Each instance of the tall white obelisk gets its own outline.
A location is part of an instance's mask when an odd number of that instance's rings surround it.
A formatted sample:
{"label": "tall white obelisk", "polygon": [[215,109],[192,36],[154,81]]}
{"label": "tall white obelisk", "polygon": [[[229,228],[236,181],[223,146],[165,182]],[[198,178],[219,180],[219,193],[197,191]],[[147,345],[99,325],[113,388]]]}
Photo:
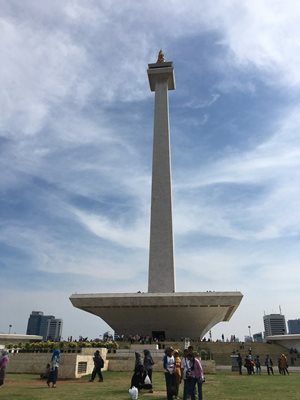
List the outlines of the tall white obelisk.
{"label": "tall white obelisk", "polygon": [[148,292],[153,293],[170,293],[175,292],[175,279],[172,220],[172,199],[171,176],[170,147],[169,117],[168,96],[168,90],[175,90],[175,84],[173,62],[165,62],[163,53],[160,50],[157,63],[148,65],[148,76],[151,91],[155,91],[154,128],[152,172],[151,218],[150,233],[149,268],[148,285]]}

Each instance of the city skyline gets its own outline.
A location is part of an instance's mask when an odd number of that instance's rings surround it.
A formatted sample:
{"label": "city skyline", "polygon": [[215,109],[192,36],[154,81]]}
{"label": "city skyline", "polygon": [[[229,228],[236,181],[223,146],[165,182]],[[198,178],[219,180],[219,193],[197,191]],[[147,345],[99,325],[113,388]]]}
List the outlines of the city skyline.
{"label": "city skyline", "polygon": [[98,318],[73,308],[68,299],[71,293],[146,292],[149,255],[153,99],[148,89],[147,64],[156,61],[158,49],[162,48],[167,60],[173,61],[176,68],[176,95],[169,93],[173,186],[174,248],[176,267],[176,291],[242,291],[244,298],[230,322],[220,324],[212,330],[213,338],[247,335],[249,325],[253,334],[263,330],[262,314],[277,312],[280,306],[287,320],[299,318],[297,303],[299,275],[299,212],[300,138],[298,133],[300,80],[299,29],[300,4],[288,1],[284,4],[264,1],[195,2],[164,4],[156,2],[120,2],[115,10],[113,1],[83,3],[79,1],[51,2],[40,7],[35,1],[27,0],[21,4],[14,1],[2,4],[0,14],[2,62],[0,78],[2,90],[0,124],[1,176],[0,180],[1,311],[0,332],[25,332],[28,314],[35,309],[59,316],[64,320],[64,336],[96,337],[109,329]]}

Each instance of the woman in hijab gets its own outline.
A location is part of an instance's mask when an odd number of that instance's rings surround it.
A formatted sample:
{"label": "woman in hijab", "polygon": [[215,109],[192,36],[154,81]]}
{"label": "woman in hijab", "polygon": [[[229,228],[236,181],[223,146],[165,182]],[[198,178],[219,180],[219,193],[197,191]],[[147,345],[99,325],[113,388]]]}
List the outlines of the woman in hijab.
{"label": "woman in hijab", "polygon": [[54,350],[53,351],[52,356],[50,364],[50,373],[47,382],[48,387],[50,387],[50,383],[52,383],[52,387],[55,388],[56,386],[57,379],[58,375],[58,369],[60,361],[60,350],[56,349]]}
{"label": "woman in hijab", "polygon": [[2,386],[4,384],[6,368],[9,361],[8,352],[5,350],[3,350],[0,359],[0,386]]}
{"label": "woman in hijab", "polygon": [[143,364],[145,372],[145,377],[148,375],[150,379],[151,383],[152,381],[152,371],[154,363],[152,356],[149,350],[145,349],[144,352],[144,359]]}
{"label": "woman in hijab", "polygon": [[[144,352],[144,358],[143,362],[144,370],[144,374],[143,378],[144,382],[144,388],[149,390],[151,394],[153,392],[152,379],[152,371],[154,363],[152,356],[149,350],[145,349]],[[148,375],[148,379],[147,377]]]}
{"label": "woman in hijab", "polygon": [[179,386],[181,382],[182,377],[181,366],[181,359],[179,356],[179,350],[174,350],[174,353],[173,353],[175,361],[175,377],[176,381],[175,390],[175,397],[176,399],[180,397],[178,397],[179,390]]}
{"label": "woman in hijab", "polygon": [[143,386],[144,380],[144,369],[141,354],[137,352],[135,352],[135,364],[134,373],[131,380],[131,387],[130,385],[131,389],[133,386],[140,390]]}

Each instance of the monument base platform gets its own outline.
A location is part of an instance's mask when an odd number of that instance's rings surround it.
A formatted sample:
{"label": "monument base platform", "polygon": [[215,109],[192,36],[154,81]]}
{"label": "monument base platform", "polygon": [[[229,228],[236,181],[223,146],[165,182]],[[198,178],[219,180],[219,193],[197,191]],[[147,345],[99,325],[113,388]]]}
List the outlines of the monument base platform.
{"label": "monument base platform", "polygon": [[229,320],[242,300],[243,295],[239,292],[192,292],[182,293],[141,293],[85,294],[72,294],[70,300],[74,307],[98,316],[102,319],[118,334],[148,336],[163,340],[179,340],[186,337],[197,339],[201,338],[215,325],[220,322]]}

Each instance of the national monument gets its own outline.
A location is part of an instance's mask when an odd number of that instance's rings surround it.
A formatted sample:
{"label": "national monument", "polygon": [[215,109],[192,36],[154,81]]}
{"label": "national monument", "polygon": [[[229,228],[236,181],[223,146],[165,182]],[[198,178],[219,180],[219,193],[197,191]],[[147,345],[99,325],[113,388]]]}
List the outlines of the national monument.
{"label": "national monument", "polygon": [[165,61],[162,51],[160,51],[157,62],[148,66],[148,77],[151,91],[155,92],[154,129],[153,142],[151,213],[149,260],[148,293],[117,293],[73,294],[69,297],[73,306],[98,316],[102,319],[118,334],[148,336],[159,339],[178,340],[182,338],[202,338],[213,326],[222,321],[228,321],[236,310],[243,296],[240,292],[175,292],[175,274],[173,240],[172,213],[172,199],[169,120],[168,90],[175,90],[175,81],[173,63]]}

